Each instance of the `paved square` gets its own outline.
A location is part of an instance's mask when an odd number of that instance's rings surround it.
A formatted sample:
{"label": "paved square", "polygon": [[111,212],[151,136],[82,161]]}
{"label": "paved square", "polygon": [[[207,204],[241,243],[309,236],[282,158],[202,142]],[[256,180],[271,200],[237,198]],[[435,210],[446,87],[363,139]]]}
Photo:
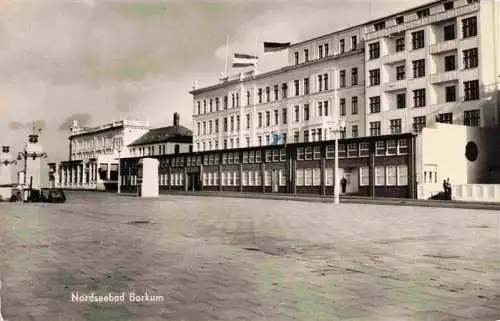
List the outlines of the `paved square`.
{"label": "paved square", "polygon": [[[162,196],[154,201],[99,193],[70,193],[67,204],[0,204],[0,265],[3,281],[2,296],[4,317],[9,321],[133,320],[137,321],[282,320],[457,320],[495,321],[500,318],[500,212],[471,210],[344,204],[339,205],[285,201],[178,196]],[[100,296],[126,294],[126,302],[72,302],[72,294]],[[129,293],[157,298],[156,302],[129,302]]]}

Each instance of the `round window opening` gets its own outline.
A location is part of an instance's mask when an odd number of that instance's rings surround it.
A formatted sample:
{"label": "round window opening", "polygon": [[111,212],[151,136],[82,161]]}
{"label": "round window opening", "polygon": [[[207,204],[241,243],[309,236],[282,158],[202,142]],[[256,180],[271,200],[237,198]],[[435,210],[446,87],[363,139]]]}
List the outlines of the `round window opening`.
{"label": "round window opening", "polygon": [[476,161],[478,157],[478,153],[479,153],[477,144],[474,142],[469,142],[466,144],[465,153],[466,159],[472,162]]}

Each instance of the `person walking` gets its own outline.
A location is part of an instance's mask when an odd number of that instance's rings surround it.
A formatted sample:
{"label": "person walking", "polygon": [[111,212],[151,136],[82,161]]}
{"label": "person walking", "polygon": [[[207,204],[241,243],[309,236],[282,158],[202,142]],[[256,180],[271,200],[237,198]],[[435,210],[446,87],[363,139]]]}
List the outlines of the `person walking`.
{"label": "person walking", "polygon": [[450,182],[450,180],[451,179],[447,178],[446,183],[446,190],[447,200],[451,200],[452,198],[451,199],[452,190]]}

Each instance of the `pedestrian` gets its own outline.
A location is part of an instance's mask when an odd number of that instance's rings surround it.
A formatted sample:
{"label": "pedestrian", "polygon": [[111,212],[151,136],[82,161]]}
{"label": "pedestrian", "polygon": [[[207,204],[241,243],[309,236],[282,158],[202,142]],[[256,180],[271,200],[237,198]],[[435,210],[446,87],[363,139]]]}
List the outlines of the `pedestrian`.
{"label": "pedestrian", "polygon": [[452,191],[451,187],[450,180],[451,179],[447,178],[446,183],[446,187],[447,191],[446,192],[448,201],[449,200],[451,200],[451,195]]}
{"label": "pedestrian", "polygon": [[341,180],[342,195],[343,194],[347,193],[346,192],[347,181],[344,176]]}

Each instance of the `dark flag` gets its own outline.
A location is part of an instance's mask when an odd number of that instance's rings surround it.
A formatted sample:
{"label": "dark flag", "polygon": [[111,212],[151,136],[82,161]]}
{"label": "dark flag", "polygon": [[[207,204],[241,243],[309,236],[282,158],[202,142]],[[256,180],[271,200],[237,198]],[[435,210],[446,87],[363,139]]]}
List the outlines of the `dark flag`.
{"label": "dark flag", "polygon": [[233,62],[232,66],[233,68],[237,68],[255,66],[259,57],[252,55],[235,53],[233,58]]}
{"label": "dark flag", "polygon": [[269,42],[264,42],[264,52],[275,52],[284,50],[290,47],[290,42],[285,43]]}

